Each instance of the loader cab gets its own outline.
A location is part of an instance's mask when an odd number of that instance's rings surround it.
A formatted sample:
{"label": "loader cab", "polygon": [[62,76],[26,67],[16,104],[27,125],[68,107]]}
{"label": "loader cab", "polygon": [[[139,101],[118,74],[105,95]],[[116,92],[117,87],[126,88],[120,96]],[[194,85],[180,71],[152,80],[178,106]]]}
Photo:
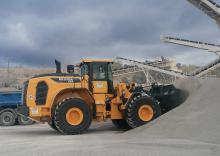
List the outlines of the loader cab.
{"label": "loader cab", "polygon": [[94,94],[113,94],[113,89],[114,91],[113,84],[113,78],[111,66],[112,62],[111,60],[83,60],[81,64],[81,75],[84,76],[88,76],[88,82],[89,90]]}

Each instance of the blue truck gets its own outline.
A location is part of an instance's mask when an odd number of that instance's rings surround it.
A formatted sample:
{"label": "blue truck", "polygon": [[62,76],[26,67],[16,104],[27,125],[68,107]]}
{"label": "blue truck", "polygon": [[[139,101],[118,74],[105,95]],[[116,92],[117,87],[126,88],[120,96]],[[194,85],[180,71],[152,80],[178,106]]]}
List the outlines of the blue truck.
{"label": "blue truck", "polygon": [[24,125],[29,125],[33,123],[34,122],[30,119],[24,116],[19,115],[18,112],[18,107],[22,106],[21,99],[22,95],[21,91],[9,91],[7,92],[0,92],[0,125],[3,126],[12,126],[17,124]]}

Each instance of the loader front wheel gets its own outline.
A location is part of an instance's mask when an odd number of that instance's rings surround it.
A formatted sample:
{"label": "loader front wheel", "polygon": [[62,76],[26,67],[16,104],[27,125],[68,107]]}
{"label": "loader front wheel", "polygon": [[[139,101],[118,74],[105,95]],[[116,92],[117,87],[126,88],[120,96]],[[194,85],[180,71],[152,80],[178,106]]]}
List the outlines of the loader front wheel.
{"label": "loader front wheel", "polygon": [[143,125],[153,120],[161,115],[161,109],[159,103],[155,100],[147,96],[140,96],[142,95],[135,97],[128,103],[126,113],[126,120],[128,124],[130,127],[135,128]]}
{"label": "loader front wheel", "polygon": [[48,122],[48,124],[53,130],[58,131],[58,130],[55,124],[54,119],[50,119],[52,120]]}
{"label": "loader front wheel", "polygon": [[128,130],[132,128],[127,124],[127,123],[125,119],[113,119],[112,122],[115,127],[122,130]]}
{"label": "loader front wheel", "polygon": [[89,127],[91,123],[92,119],[91,112],[88,106],[83,100],[74,98],[70,98],[72,99],[67,99],[62,102],[58,105],[57,106],[55,110],[54,120],[56,128],[62,133],[65,134],[69,135],[80,134],[86,131]]}

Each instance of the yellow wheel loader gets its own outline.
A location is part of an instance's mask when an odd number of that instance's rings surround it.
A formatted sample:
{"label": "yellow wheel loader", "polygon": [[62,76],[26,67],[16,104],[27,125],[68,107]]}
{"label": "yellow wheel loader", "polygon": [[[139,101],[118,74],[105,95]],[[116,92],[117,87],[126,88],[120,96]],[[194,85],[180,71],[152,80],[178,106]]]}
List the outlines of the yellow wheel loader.
{"label": "yellow wheel loader", "polygon": [[81,61],[80,66],[80,74],[74,74],[74,65],[68,65],[67,69],[68,73],[62,73],[60,62],[56,61],[57,69],[56,73],[35,76],[24,83],[22,99],[24,106],[19,109],[20,113],[33,119],[42,122],[47,122],[54,129],[64,134],[79,134],[85,132],[90,126],[92,121],[106,121],[107,119],[111,119],[114,125],[119,128],[127,130],[141,126],[160,116],[163,111],[161,104],[158,100],[162,97],[172,94],[175,89],[171,86],[158,86],[148,91],[141,87],[134,84],[121,83],[117,84],[113,84],[113,78],[111,66],[113,62],[110,60],[98,60],[86,59]]}

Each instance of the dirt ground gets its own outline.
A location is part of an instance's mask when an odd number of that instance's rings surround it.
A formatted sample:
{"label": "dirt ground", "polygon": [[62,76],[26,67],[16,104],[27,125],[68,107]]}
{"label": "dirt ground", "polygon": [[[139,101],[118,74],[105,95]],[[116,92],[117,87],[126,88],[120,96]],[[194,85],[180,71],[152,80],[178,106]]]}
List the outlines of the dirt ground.
{"label": "dirt ground", "polygon": [[108,156],[116,155],[125,156],[123,155],[130,156],[156,156],[162,155],[173,156],[200,155],[198,156],[216,155],[220,154],[218,146],[202,142],[180,139],[176,139],[148,137],[144,136],[140,137],[134,135],[129,132],[125,132],[117,130],[109,121],[109,123],[92,125],[88,132],[85,134],[73,136],[69,136],[61,135],[51,129],[45,124],[39,124],[28,126],[0,127],[0,136],[1,140],[0,147],[0,155],[3,156],[15,155],[18,156],[30,155],[37,156],[47,156],[51,155],[56,156],[70,156],[68,155],[76,156],[80,155],[103,156],[103,155]]}
{"label": "dirt ground", "polygon": [[0,136],[1,140],[0,145],[0,156],[7,156],[11,155],[22,156],[26,155],[43,156],[47,156],[51,155],[56,156],[76,155],[113,156],[121,155],[132,156],[155,156],[159,155],[168,156],[184,156],[188,155],[211,156],[219,156],[220,154],[220,100],[219,94],[220,90],[220,80],[181,80],[175,84],[189,93],[188,99],[180,106],[157,119],[151,123],[133,130],[126,132],[117,130],[110,122],[97,124],[93,124],[86,134],[71,136],[61,135],[53,130],[46,124],[37,124],[29,126],[0,127]]}

